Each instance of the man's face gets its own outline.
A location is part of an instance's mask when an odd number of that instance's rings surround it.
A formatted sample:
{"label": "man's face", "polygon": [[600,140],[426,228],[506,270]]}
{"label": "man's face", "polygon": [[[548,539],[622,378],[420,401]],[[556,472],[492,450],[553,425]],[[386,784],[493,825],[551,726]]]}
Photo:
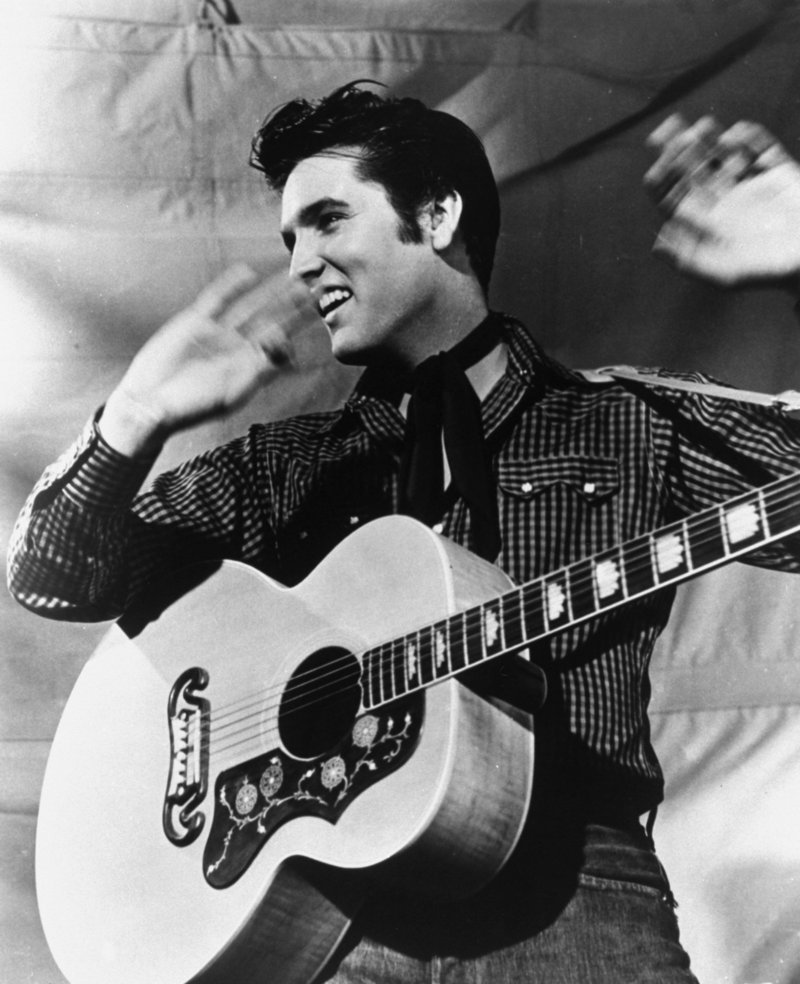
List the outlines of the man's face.
{"label": "man's face", "polygon": [[422,243],[403,243],[399,236],[400,222],[381,185],[361,179],[356,172],[357,160],[349,156],[319,155],[302,160],[289,175],[282,195],[281,232],[291,254],[290,275],[305,285],[330,333],[334,356],[344,363],[361,364],[390,357],[413,362],[426,353],[419,353],[429,322],[435,318],[438,259],[426,233],[424,218]]}

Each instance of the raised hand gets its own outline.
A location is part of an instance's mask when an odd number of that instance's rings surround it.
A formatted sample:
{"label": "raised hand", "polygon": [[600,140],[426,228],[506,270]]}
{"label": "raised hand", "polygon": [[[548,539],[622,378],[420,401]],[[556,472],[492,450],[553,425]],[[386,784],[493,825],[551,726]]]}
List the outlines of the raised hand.
{"label": "raised hand", "polygon": [[645,185],[666,218],[653,249],[682,271],[724,286],[758,282],[793,281],[790,285],[800,289],[800,167],[769,132],[757,124],[742,121],[725,130],[711,117],[705,117],[690,126],[678,114],[669,118],[651,134],[648,143],[660,154],[645,176]]}
{"label": "raised hand", "polygon": [[105,439],[120,452],[134,456],[158,448],[170,434],[202,421],[227,414],[245,402],[262,385],[291,361],[293,352],[286,330],[266,316],[267,289],[250,267],[239,265],[229,268],[200,293],[195,302],[161,327],[142,347],[105,406],[99,426]]}

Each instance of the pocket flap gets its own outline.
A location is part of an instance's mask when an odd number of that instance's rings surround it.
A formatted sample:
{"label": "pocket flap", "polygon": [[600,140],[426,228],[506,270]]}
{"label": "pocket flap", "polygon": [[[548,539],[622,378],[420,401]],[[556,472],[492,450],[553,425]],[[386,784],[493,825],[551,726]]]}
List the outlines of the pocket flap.
{"label": "pocket flap", "polygon": [[561,455],[539,460],[508,460],[500,462],[498,474],[498,484],[505,493],[522,498],[532,498],[553,485],[567,485],[585,499],[591,501],[601,499],[617,491],[619,487],[619,462],[612,458],[577,455]]}

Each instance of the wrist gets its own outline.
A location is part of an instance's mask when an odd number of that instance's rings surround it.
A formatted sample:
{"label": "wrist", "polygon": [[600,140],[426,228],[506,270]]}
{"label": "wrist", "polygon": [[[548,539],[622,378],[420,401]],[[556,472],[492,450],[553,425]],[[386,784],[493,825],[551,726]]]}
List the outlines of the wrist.
{"label": "wrist", "polygon": [[118,387],[110,396],[98,421],[98,427],[105,442],[117,452],[130,458],[145,457],[154,457],[160,450],[169,434],[168,429],[160,419],[146,406]]}

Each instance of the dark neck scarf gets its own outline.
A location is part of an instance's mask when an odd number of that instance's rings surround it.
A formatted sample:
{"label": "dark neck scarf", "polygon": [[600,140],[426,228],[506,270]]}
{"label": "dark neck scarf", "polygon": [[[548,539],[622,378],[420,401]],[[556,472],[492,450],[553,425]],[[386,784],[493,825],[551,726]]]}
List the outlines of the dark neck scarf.
{"label": "dark neck scarf", "polygon": [[484,441],[480,401],[464,370],[480,361],[497,345],[501,337],[501,320],[491,313],[484,321],[451,349],[428,358],[413,371],[408,389],[411,394],[406,421],[405,444],[400,473],[400,510],[431,526],[440,521],[446,506],[442,441],[450,467],[452,486],[465,500],[470,512],[470,547],[485,559],[496,560],[501,544],[496,493],[489,454]]}

